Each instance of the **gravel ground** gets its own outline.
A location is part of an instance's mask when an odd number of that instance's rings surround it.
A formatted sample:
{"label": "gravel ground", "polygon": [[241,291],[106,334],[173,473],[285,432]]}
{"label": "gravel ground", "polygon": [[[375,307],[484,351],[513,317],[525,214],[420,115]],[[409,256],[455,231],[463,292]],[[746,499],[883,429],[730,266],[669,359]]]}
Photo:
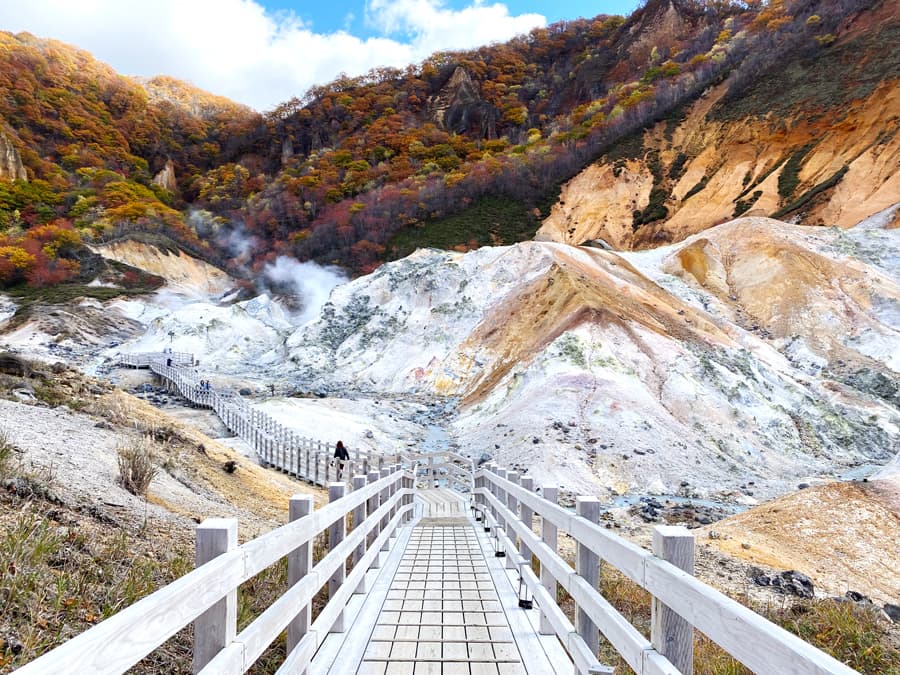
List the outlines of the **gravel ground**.
{"label": "gravel ground", "polygon": [[[117,483],[118,474],[116,448],[131,439],[125,433],[96,427],[98,421],[87,415],[74,412],[65,407],[45,408],[0,400],[0,425],[10,442],[20,450],[17,457],[23,470],[36,476],[48,485],[50,490],[67,504],[89,510],[124,525],[137,524],[141,514],[157,519],[170,520],[180,518],[167,510],[131,494]],[[166,489],[175,480],[161,472],[154,482],[153,490]]]}
{"label": "gravel ground", "polygon": [[[134,496],[119,485],[116,448],[140,437],[137,431],[111,428],[98,418],[63,407],[45,408],[0,399],[0,428],[17,450],[14,456],[20,472],[33,475],[65,504],[103,520],[134,530],[150,524],[167,529],[192,530],[195,523],[207,517],[238,517],[241,539],[252,537],[286,522],[288,497],[297,492],[318,492],[310,487],[259,467],[237,453],[134,399],[130,399],[138,419],[150,417],[150,424],[167,424],[179,434],[179,441],[161,447],[158,458],[160,470],[151,483],[147,499]],[[230,459],[238,461],[238,469],[233,475],[222,471],[222,464]]]}

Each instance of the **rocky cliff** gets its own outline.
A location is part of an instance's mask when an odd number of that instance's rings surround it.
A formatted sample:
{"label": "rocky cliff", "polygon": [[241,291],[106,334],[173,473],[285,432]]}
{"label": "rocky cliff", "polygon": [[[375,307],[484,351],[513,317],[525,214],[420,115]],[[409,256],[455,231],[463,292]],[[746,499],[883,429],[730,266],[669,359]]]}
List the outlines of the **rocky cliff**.
{"label": "rocky cliff", "polygon": [[157,173],[153,178],[153,183],[173,193],[178,189],[174,164],[171,160],[167,160],[162,170]]}
{"label": "rocky cliff", "polygon": [[107,258],[138,268],[165,279],[169,288],[176,292],[192,296],[218,296],[234,286],[234,280],[221,270],[205,262],[189,256],[172,244],[167,248],[132,239],[124,239],[97,247],[97,252]]}
{"label": "rocky cliff", "polygon": [[27,180],[27,173],[18,150],[4,131],[0,130],[0,179],[13,180]]}
{"label": "rocky cliff", "polygon": [[[700,98],[649,129],[621,143],[565,185],[558,201],[536,238],[576,244],[601,238],[617,249],[646,248],[679,240],[742,214],[767,215],[807,225],[833,225],[845,228],[900,202],[900,55],[896,46],[900,28],[887,3],[861,24],[846,25],[840,39],[814,58],[790,62],[742,91],[727,82],[706,91]],[[859,60],[864,51],[872,56]]]}
{"label": "rocky cliff", "polygon": [[475,83],[465,69],[461,66],[456,68],[450,78],[437,93],[428,99],[428,114],[441,129],[458,133],[473,132],[488,139],[496,137],[496,123],[499,117],[499,111],[482,98]]}

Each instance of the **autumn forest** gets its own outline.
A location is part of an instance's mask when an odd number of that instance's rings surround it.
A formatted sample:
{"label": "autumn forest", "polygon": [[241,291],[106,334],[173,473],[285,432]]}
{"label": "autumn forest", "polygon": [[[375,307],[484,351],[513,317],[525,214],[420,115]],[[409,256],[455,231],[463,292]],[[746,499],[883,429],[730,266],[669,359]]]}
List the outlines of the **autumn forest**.
{"label": "autumn forest", "polygon": [[[555,24],[507,42],[464,52],[438,53],[405,69],[380,68],[358,77],[340,77],[262,114],[167,77],[139,80],[122,76],[77,48],[26,34],[0,34],[0,284],[46,286],[80,278],[85,244],[150,232],[245,276],[279,254],[339,265],[358,275],[423,245],[465,249],[487,244],[511,243],[532,237],[565,181],[648,125],[674,116],[710,86],[727,78],[729,93],[724,105],[741,97],[747,86],[786,58],[807,58],[831,47],[841,16],[870,4],[863,0],[746,0],[652,0],[629,17],[601,16]],[[666,216],[665,209],[652,204],[635,218],[635,229]],[[235,249],[231,244],[238,239],[250,245]]]}

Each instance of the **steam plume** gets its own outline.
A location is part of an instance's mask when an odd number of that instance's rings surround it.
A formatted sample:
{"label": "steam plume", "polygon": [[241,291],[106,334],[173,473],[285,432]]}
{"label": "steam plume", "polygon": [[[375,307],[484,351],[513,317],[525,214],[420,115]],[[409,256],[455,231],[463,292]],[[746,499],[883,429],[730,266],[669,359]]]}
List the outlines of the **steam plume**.
{"label": "steam plume", "polygon": [[339,268],[321,266],[313,262],[300,262],[288,256],[279,256],[274,262],[267,264],[263,270],[262,277],[264,281],[272,286],[275,291],[289,294],[299,298],[301,305],[301,309],[295,320],[302,324],[317,317],[322,307],[327,301],[332,289],[338,285],[347,281],[347,277]]}

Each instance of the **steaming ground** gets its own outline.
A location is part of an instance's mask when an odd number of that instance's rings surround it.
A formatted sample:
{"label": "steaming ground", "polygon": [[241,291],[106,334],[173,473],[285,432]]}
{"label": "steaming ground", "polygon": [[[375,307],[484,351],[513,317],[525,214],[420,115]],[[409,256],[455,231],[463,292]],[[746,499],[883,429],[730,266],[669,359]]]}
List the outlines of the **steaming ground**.
{"label": "steaming ground", "polygon": [[[337,271],[281,257],[263,269],[258,297],[235,303],[234,281],[202,262],[132,243],[114,254],[168,278],[168,288],[150,297],[109,302],[84,301],[52,308],[0,335],[0,346],[46,361],[65,360],[136,391],[149,382],[148,374],[114,368],[121,352],[172,350],[195,354],[200,373],[217,387],[234,387],[303,436],[365,449],[453,449],[476,458],[486,454],[561,488],[564,495],[592,493],[611,500],[611,526],[639,536],[642,521],[706,523],[782,494],[784,532],[809,531],[808,521],[850,522],[837,511],[847,477],[863,478],[897,455],[900,420],[897,396],[900,233],[871,222],[847,233],[819,228],[797,228],[765,219],[742,219],[665,249],[627,255],[534,242],[461,254],[424,250],[350,283]],[[759,537],[744,549],[756,520],[726,520],[710,545],[760,565],[791,566],[824,579],[831,560],[817,547],[801,560],[788,557],[789,545]],[[228,435],[213,414],[184,407],[178,399],[150,391],[141,395],[247,455],[248,447]],[[852,513],[876,513],[886,503],[898,512],[896,459],[860,498]],[[841,561],[860,579],[873,578],[872,556],[855,555]],[[15,303],[0,298],[0,319],[12,317]],[[803,482],[817,490],[795,492]]]}
{"label": "steaming ground", "polygon": [[[336,270],[280,257],[265,267],[259,281],[265,292],[247,301],[229,302],[234,282],[204,263],[135,242],[104,252],[168,277],[168,287],[150,298],[82,303],[26,323],[0,340],[41,359],[74,361],[90,372],[106,372],[123,352],[172,350],[191,353],[199,360],[199,372],[216,386],[241,389],[302,435],[352,447],[416,448],[435,438],[476,458],[488,454],[574,492],[612,496],[653,493],[750,504],[790,491],[798,484],[871,471],[897,454],[899,414],[890,389],[900,345],[897,328],[896,233],[869,225],[847,235],[820,228],[800,228],[762,219],[742,219],[672,247],[628,256],[543,242],[486,248],[464,255],[424,250],[350,283]],[[773,256],[744,267],[735,262],[756,254]],[[783,263],[796,258],[807,261],[799,270]],[[835,292],[833,278],[845,279]]]}
{"label": "steaming ground", "polygon": [[296,300],[296,307],[291,317],[292,323],[299,326],[317,317],[322,307],[327,301],[333,288],[347,281],[347,275],[337,267],[324,267],[312,262],[299,262],[287,256],[279,256],[275,261],[265,266],[262,276],[269,288],[269,292],[281,292]]}
{"label": "steaming ground", "polygon": [[[216,386],[243,390],[253,400],[299,434],[332,444],[340,438],[351,448],[376,449],[392,452],[414,448],[435,435],[428,428],[435,418],[431,406],[415,397],[372,398],[346,391],[326,399],[320,398],[322,390],[308,391],[284,365],[288,358],[287,339],[305,324],[319,316],[332,290],[348,278],[339,270],[281,256],[264,268],[259,284],[264,292],[248,301],[232,302],[236,282],[219,270],[183,254],[177,255],[131,240],[99,249],[114,259],[143,268],[167,279],[166,287],[149,297],[113,300],[105,305],[89,299],[66,307],[54,308],[0,336],[0,348],[16,351],[45,362],[66,361],[91,374],[104,375],[125,388],[137,392],[151,383],[147,373],[114,367],[121,353],[166,350],[193,353],[199,362],[199,371]],[[249,446],[228,434],[212,413],[186,408],[178,398],[155,393],[150,395],[156,404],[246,456],[255,459]],[[14,301],[0,296],[0,326],[15,314]]]}

